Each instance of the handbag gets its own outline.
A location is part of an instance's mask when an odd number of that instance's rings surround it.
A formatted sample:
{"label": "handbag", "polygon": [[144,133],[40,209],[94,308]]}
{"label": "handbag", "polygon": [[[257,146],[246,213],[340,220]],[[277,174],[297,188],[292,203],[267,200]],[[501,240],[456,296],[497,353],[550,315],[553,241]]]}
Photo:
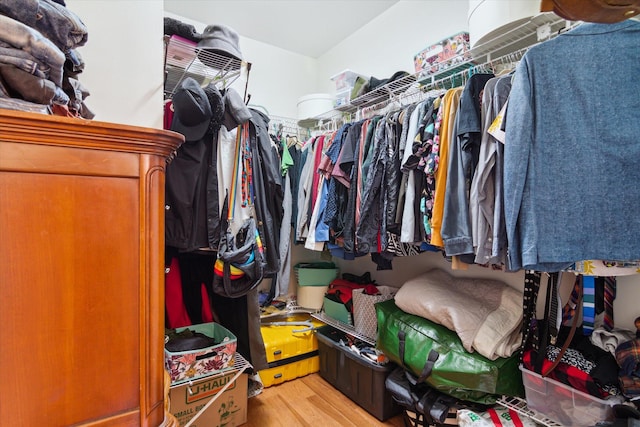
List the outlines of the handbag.
{"label": "handbag", "polygon": [[[224,199],[221,218],[221,230],[223,230],[214,267],[214,271],[212,288],[214,293],[221,296],[233,298],[242,297],[259,285],[263,278],[266,264],[262,242],[255,218],[251,217],[245,220],[240,228],[235,233],[231,230],[230,221],[233,217],[237,187],[241,146],[240,129],[238,135],[236,143],[236,157],[231,194],[227,193]],[[228,208],[231,202],[232,208]]]}
{"label": "handbag", "polygon": [[352,293],[353,307],[353,320],[355,331],[375,341],[377,333],[377,321],[375,308],[375,304],[393,298],[398,289],[388,286],[376,286],[378,292],[368,293],[366,289],[354,289]]}
{"label": "handbag", "polygon": [[400,367],[396,367],[385,380],[385,387],[390,393],[393,399],[400,407],[404,408],[405,425],[420,426],[434,426],[457,425],[457,410],[468,409],[476,411],[483,411],[487,409],[486,405],[477,404],[460,400],[438,391],[424,382],[418,382],[414,375]]}
{"label": "handbag", "polygon": [[254,218],[248,218],[238,232],[234,234],[227,230],[221,239],[218,256],[214,266],[213,292],[219,295],[232,298],[242,297],[258,286],[263,279],[265,264],[261,242]]}

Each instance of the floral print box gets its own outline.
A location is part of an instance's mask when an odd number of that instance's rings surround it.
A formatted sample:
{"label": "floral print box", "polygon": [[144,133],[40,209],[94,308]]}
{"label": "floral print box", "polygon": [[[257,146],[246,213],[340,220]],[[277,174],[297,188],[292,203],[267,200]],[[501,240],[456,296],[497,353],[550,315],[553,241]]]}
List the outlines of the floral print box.
{"label": "floral print box", "polygon": [[[186,340],[184,345],[188,347],[191,342],[195,344],[192,348],[197,348],[181,351],[171,351],[166,348],[170,335],[165,336],[165,368],[170,374],[172,386],[228,369],[233,368],[237,344],[237,340],[234,334],[219,324],[211,322],[175,329],[175,335],[190,337],[192,341]],[[197,343],[203,341],[213,345],[204,347],[198,346]]]}

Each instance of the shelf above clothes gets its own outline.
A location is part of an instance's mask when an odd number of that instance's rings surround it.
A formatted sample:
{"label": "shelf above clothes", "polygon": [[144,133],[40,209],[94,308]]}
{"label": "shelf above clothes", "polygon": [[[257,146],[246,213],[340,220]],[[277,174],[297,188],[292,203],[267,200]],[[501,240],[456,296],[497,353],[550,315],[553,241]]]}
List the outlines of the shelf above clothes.
{"label": "shelf above clothes", "polygon": [[374,106],[388,103],[395,99],[400,99],[418,92],[427,92],[433,89],[444,88],[460,83],[456,80],[464,81],[467,74],[484,69],[491,69],[495,64],[510,62],[517,62],[528,48],[538,43],[552,38],[573,24],[548,11],[517,22],[493,31],[484,37],[462,57],[450,60],[455,65],[426,76],[421,72],[409,75],[384,85],[351,100],[347,103],[335,108],[340,113],[351,113]]}
{"label": "shelf above clothes", "polygon": [[251,63],[234,58],[221,55],[205,49],[198,48],[196,43],[175,35],[170,36],[165,35],[164,39],[165,47],[165,73],[164,92],[165,98],[171,98],[184,79],[188,77],[194,78],[202,87],[212,83],[221,83],[223,87],[227,87],[244,73],[248,76],[251,67]]}

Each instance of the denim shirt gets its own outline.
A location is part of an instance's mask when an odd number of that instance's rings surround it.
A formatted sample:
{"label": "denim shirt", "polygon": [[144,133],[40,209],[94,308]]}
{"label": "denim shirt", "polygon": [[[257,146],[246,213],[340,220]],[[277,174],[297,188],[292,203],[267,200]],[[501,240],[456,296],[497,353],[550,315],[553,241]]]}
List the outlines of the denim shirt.
{"label": "denim shirt", "polygon": [[524,268],[545,271],[558,271],[577,261],[593,259],[631,260],[640,258],[640,109],[640,24],[632,19],[614,24],[585,23],[555,38],[529,49],[517,67],[508,104],[504,156],[504,205],[508,247],[508,268],[513,271]]}
{"label": "denim shirt", "polygon": [[77,47],[82,46],[87,42],[88,35],[87,28],[77,15],[65,7],[51,0],[2,0],[0,3],[0,13],[10,17],[24,24],[37,30],[50,40],[60,49],[64,52]]}
{"label": "denim shirt", "polygon": [[[0,40],[12,46],[16,49],[22,49],[33,57],[41,64],[48,67],[47,73],[47,78],[53,82],[58,86],[62,86],[62,81],[63,67],[65,60],[65,54],[52,42],[36,30],[12,18],[0,14]],[[19,53],[15,55],[9,50],[5,50],[4,54],[18,58],[22,61],[24,60]]]}

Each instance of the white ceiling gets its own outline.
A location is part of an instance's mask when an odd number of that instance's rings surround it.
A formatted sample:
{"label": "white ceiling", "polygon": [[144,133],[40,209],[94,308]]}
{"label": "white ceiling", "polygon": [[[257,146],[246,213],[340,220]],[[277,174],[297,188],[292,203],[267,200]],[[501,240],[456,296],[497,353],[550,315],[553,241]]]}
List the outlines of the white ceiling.
{"label": "white ceiling", "polygon": [[220,0],[164,0],[165,11],[205,24],[224,24],[229,26],[242,36],[276,46],[286,50],[316,58],[321,55],[395,4],[399,0]]}

